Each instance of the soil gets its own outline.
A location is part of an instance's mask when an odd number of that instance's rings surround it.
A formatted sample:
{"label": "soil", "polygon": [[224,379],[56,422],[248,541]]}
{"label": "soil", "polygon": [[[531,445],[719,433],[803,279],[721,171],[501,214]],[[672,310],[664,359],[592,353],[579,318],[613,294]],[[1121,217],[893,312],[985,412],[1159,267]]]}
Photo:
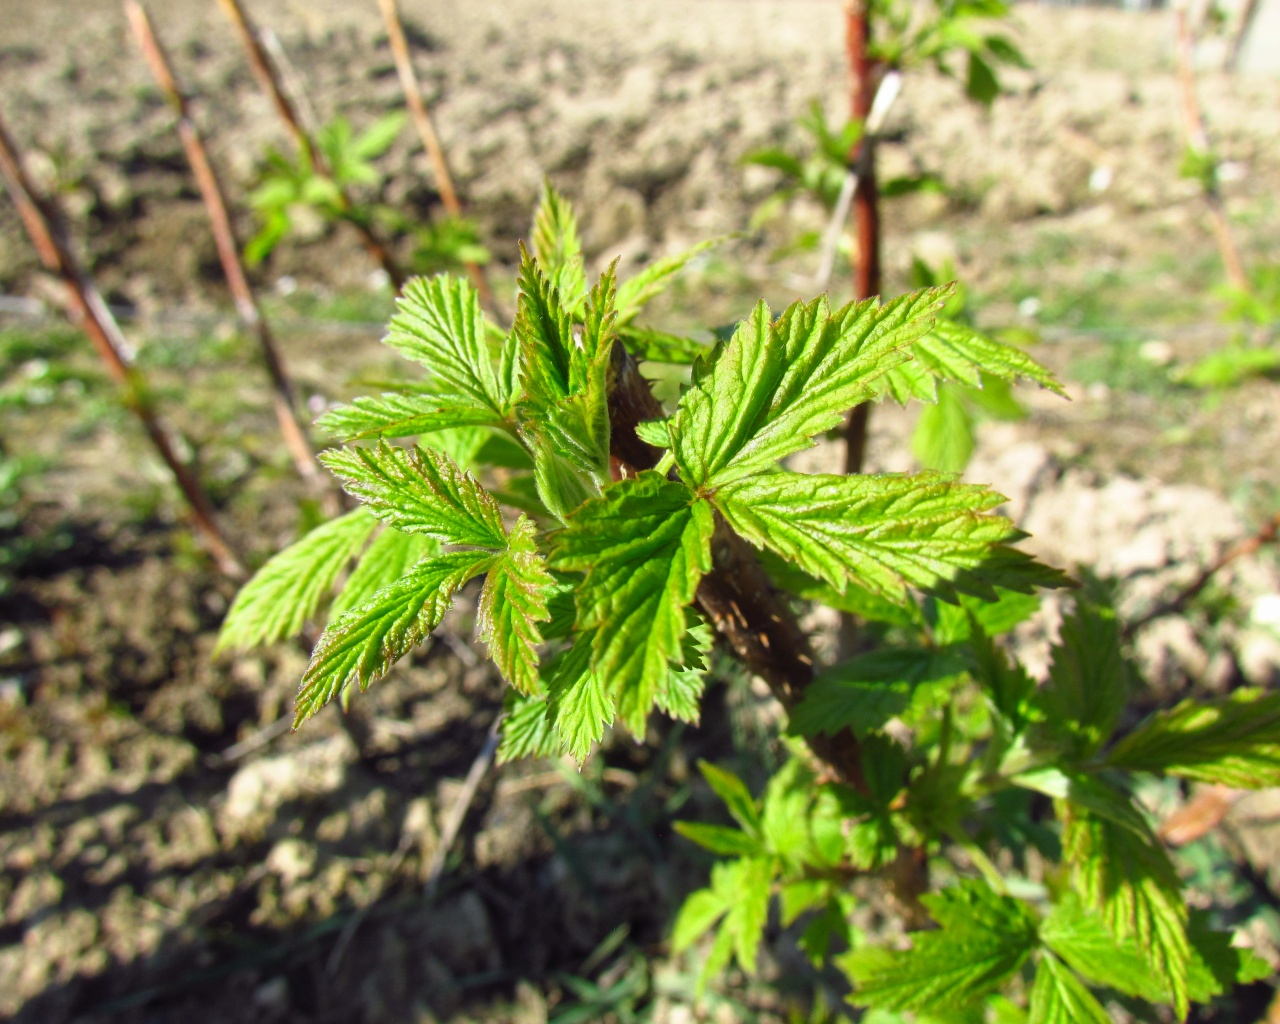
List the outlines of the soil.
{"label": "soil", "polygon": [[[295,735],[278,731],[306,657],[300,646],[232,659],[213,657],[214,635],[234,588],[211,572],[183,527],[180,510],[82,345],[46,322],[0,321],[5,363],[0,456],[32,459],[13,524],[0,523],[13,578],[0,568],[0,1013],[24,1021],[547,1021],[567,995],[566,973],[613,984],[651,957],[657,1021],[788,1019],[788,979],[807,978],[774,932],[762,987],[731,986],[711,1017],[694,1017],[688,963],[664,957],[673,911],[707,869],[670,826],[713,805],[691,776],[693,758],[735,759],[772,709],[746,684],[716,688],[699,728],[659,727],[643,747],[615,740],[581,773],[549,763],[513,765],[487,774],[437,894],[423,892],[441,826],[501,704],[501,685],[472,648],[469,594],[432,644],[354,703],[349,717],[329,711]],[[1194,187],[1175,175],[1181,147],[1168,26],[1161,14],[1017,7],[1018,36],[1035,70],[1014,72],[989,115],[964,104],[954,83],[926,71],[910,76],[881,152],[885,173],[938,172],[950,191],[892,202],[886,221],[888,286],[905,286],[911,255],[950,262],[977,297],[981,323],[1040,330],[1039,355],[1068,379],[1072,402],[1032,393],[1026,422],[984,425],[969,477],[997,486],[1043,558],[1114,580],[1122,610],[1138,615],[1274,510],[1280,495],[1275,382],[1257,381],[1215,405],[1171,383],[1163,362],[1189,360],[1230,336],[1208,287],[1221,275]],[[544,174],[579,206],[589,259],[635,265],[713,234],[734,235],[654,308],[653,323],[704,326],[733,321],[762,293],[778,306],[810,289],[806,260],[771,261],[784,226],[739,235],[776,180],[738,162],[752,148],[802,140],[792,121],[813,96],[845,109],[838,4],[804,0],[404,2],[437,127],[504,287]],[[76,243],[110,298],[134,312],[128,326],[168,414],[189,441],[235,541],[256,562],[297,534],[307,497],[289,475],[249,347],[228,325],[228,301],[170,117],[134,55],[118,5],[101,0],[0,1],[0,94],[8,127],[28,148],[32,172],[62,199]],[[322,226],[308,242],[286,244],[257,272],[294,373],[316,406],[401,371],[376,343],[389,300],[354,238]],[[1253,613],[1280,590],[1280,564],[1267,551],[1224,572],[1209,597],[1141,632],[1134,648],[1158,702],[1188,691],[1280,684],[1280,637]],[[245,194],[265,149],[285,142],[214,4],[151,4],[234,195]],[[341,112],[361,126],[401,101],[374,5],[260,0],[252,13],[278,31],[322,120]],[[1225,195],[1248,260],[1263,260],[1280,224],[1280,82],[1205,73],[1200,90],[1214,137],[1233,170]],[[438,210],[426,163],[406,132],[387,157],[376,197],[421,217]],[[9,205],[0,203],[0,291],[51,298]],[[1231,817],[1255,870],[1280,892],[1267,793],[1239,802]],[[908,469],[911,414],[884,407],[873,416],[872,469]],[[1041,668],[1058,601],[1018,637],[1030,665]],[[1276,963],[1276,936],[1255,927],[1248,938]],[[819,226],[818,211],[798,205],[791,225]],[[815,468],[840,457],[826,445],[807,456]]]}

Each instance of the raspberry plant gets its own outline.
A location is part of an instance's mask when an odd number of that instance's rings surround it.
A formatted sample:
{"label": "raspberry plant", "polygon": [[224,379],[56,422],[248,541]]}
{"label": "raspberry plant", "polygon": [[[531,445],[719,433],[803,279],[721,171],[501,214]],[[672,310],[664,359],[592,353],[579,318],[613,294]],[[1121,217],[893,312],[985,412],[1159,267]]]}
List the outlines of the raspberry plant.
{"label": "raspberry plant", "polygon": [[[385,343],[429,371],[423,380],[331,410],[319,424],[344,443],[321,457],[360,505],[271,558],[239,595],[224,625],[222,645],[241,648],[295,635],[337,589],[298,694],[295,725],[374,682],[433,631],[463,585],[481,577],[477,631],[510,688],[500,758],[569,754],[581,763],[613,724],[643,741],[651,714],[696,722],[716,643],[767,682],[787,713],[787,761],[758,798],[732,773],[706,763],[701,770],[736,826],[685,821],[679,831],[723,858],[677,916],[672,945],[682,951],[713,931],[703,982],[733,962],[753,972],[775,898],[783,926],[804,919],[799,941],[813,961],[843,970],[854,1004],[946,1020],[981,1020],[985,1005],[1030,1021],[1108,1021],[1104,1000],[1170,1004],[1179,1017],[1267,967],[1187,907],[1176,871],[1133,794],[1143,773],[1247,787],[1280,784],[1280,695],[1240,692],[1218,702],[1185,702],[1132,725],[1124,714],[1134,686],[1114,612],[1092,591],[1064,620],[1047,681],[1037,684],[995,639],[1037,610],[1036,590],[1072,582],[1015,547],[1024,535],[996,512],[1002,496],[944,474],[803,474],[785,466],[857,405],[887,393],[918,397],[938,380],[1028,377],[1055,388],[1054,378],[1020,351],[963,331],[936,334],[949,285],[830,309],[825,296],[774,313],[761,301],[723,344],[698,352],[674,409],[660,407],[638,370],[637,354],[688,359],[697,343],[637,326],[637,317],[691,254],[664,261],[619,284],[614,263],[589,288],[571,209],[549,188],[535,220],[532,252],[521,251],[516,321],[506,332],[486,319],[471,284],[448,275],[408,283]],[[860,617],[863,654],[819,668],[795,616],[798,600],[821,601]],[[872,943],[851,922],[859,878],[883,880],[910,933],[910,948]]]}

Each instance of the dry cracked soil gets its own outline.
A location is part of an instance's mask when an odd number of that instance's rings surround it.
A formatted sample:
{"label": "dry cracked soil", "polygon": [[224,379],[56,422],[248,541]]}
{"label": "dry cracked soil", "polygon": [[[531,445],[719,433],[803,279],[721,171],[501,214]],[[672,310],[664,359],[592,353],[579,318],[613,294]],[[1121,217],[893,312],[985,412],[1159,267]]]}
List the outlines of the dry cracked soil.
{"label": "dry cracked soil", "polygon": [[[762,988],[726,996],[709,1017],[695,1016],[685,966],[664,953],[673,911],[707,868],[671,831],[670,820],[711,804],[690,774],[695,757],[731,757],[775,712],[749,685],[716,689],[696,730],[655,723],[647,746],[612,740],[582,773],[551,763],[513,765],[486,775],[435,894],[422,890],[443,826],[501,702],[501,684],[472,648],[473,595],[465,595],[436,640],[352,705],[289,735],[278,728],[306,659],[300,645],[234,659],[212,655],[217,626],[235,589],[208,569],[154,465],[76,336],[10,301],[0,311],[4,364],[0,455],[24,475],[0,490],[0,748],[0,1014],[21,1021],[547,1021],[578,971],[617,986],[648,956],[655,965],[653,1021],[784,1021],[797,966],[774,934]],[[886,173],[937,173],[948,190],[893,201],[885,212],[888,285],[905,286],[912,256],[952,264],[976,297],[980,323],[1038,333],[1037,354],[1067,379],[1072,402],[1030,393],[1026,421],[983,424],[969,477],[995,485],[1043,558],[1115,579],[1122,610],[1138,615],[1257,524],[1280,503],[1280,408],[1273,381],[1258,381],[1215,403],[1172,383],[1167,369],[1228,339],[1211,286],[1222,276],[1194,186],[1176,175],[1181,146],[1170,35],[1164,14],[1018,5],[1015,32],[1034,67],[1015,71],[989,114],[965,104],[953,82],[924,71],[910,76],[881,146]],[[778,306],[810,288],[810,258],[772,259],[785,237],[822,222],[803,202],[761,232],[746,227],[777,179],[740,161],[753,148],[803,141],[794,119],[815,96],[842,111],[846,89],[835,0],[406,1],[402,4],[429,101],[462,190],[509,293],[512,255],[545,175],[579,206],[589,262],[634,266],[710,235],[730,237],[655,308],[653,323],[682,328],[730,323],[763,294]],[[169,114],[135,58],[119,6],[95,0],[0,1],[0,107],[40,183],[60,196],[78,249],[126,321],[168,416],[183,430],[236,541],[258,561],[296,535],[308,504],[274,441],[266,391],[229,319],[229,303]],[[390,300],[353,237],[317,222],[256,270],[296,377],[317,408],[397,372],[376,341]],[[1134,646],[1156,699],[1280,682],[1280,635],[1256,611],[1280,600],[1277,557],[1267,550],[1224,571],[1210,600],[1142,630]],[[399,88],[373,2],[257,0],[250,10],[277,31],[321,120],[342,113],[359,127],[400,104]],[[285,143],[214,3],[150,5],[235,197],[251,186],[266,147]],[[1280,222],[1280,81],[1208,72],[1200,83],[1208,121],[1231,174],[1223,189],[1248,260],[1268,260]],[[1228,820],[1263,891],[1280,892],[1275,794],[1240,800]],[[419,218],[438,212],[428,166],[406,131],[385,159],[376,197]],[[24,242],[12,205],[0,202],[0,292],[52,304],[55,291]],[[874,469],[909,469],[912,413],[877,409],[869,454]],[[1057,601],[1017,638],[1029,663],[1042,670]],[[811,469],[835,464],[840,453],[830,444],[806,454]],[[1277,936],[1262,929],[1249,937],[1276,964]]]}

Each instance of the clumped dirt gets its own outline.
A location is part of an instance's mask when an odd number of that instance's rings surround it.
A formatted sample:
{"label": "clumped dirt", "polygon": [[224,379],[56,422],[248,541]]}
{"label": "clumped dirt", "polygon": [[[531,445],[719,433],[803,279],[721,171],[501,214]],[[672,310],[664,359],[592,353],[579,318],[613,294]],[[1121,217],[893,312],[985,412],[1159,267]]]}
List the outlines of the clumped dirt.
{"label": "clumped dirt", "polygon": [[[296,735],[278,734],[306,657],[300,646],[229,660],[211,656],[216,629],[233,591],[193,552],[149,461],[79,354],[72,379],[42,401],[7,407],[2,454],[28,449],[54,466],[31,484],[16,531],[35,549],[0,606],[0,1013],[25,1021],[544,1021],[563,989],[557,973],[600,969],[591,954],[621,924],[623,949],[660,955],[679,899],[706,871],[669,826],[706,795],[688,780],[694,756],[730,757],[743,723],[769,714],[748,688],[717,688],[698,730],[659,729],[643,748],[616,741],[580,775],[544,764],[512,766],[486,777],[438,895],[422,894],[442,823],[501,703],[501,685],[469,646],[472,605],[464,598],[435,643],[354,703],[350,717],[329,711]],[[1019,7],[1020,37],[1037,70],[1017,73],[989,116],[964,105],[953,83],[924,74],[910,78],[881,154],[887,174],[932,170],[952,189],[891,204],[887,220],[889,280],[902,285],[912,253],[946,261],[985,299],[983,322],[1011,324],[1029,296],[1053,314],[1040,354],[1069,380],[1073,403],[1031,394],[1028,422],[984,426],[970,477],[998,487],[1044,558],[1115,579],[1122,610],[1139,614],[1253,524],[1280,492],[1274,383],[1263,382],[1210,409],[1133,352],[1142,340],[1165,339],[1184,358],[1224,339],[1205,288],[1219,273],[1193,189],[1177,178],[1177,110],[1165,21],[1154,15]],[[444,142],[483,235],[500,259],[513,252],[545,173],[578,203],[591,259],[645,260],[710,235],[740,232],[775,181],[737,163],[751,148],[800,139],[791,121],[814,95],[844,109],[838,5],[790,0],[650,0],[643,4],[476,0],[465,4],[403,3]],[[170,413],[192,439],[238,541],[261,558],[295,534],[300,493],[281,467],[263,391],[244,347],[204,336],[226,307],[210,240],[167,113],[134,57],[118,7],[96,0],[40,5],[0,2],[0,85],[6,120],[30,148],[33,172],[63,198],[77,242],[111,297],[151,316],[137,325]],[[1280,682],[1280,639],[1251,613],[1280,583],[1276,558],[1264,555],[1224,573],[1215,598],[1143,631],[1135,646],[1156,698]],[[280,32],[322,119],[341,112],[362,125],[401,100],[375,13],[345,3],[268,0],[251,9]],[[265,146],[284,142],[214,5],[152,5],[237,195],[250,184]],[[1280,82],[1206,75],[1202,93],[1221,152],[1238,168],[1227,195],[1250,257],[1266,255],[1280,182]],[[733,320],[762,292],[779,304],[809,289],[806,265],[769,262],[782,228],[728,241],[656,313],[698,327]],[[320,308],[342,296],[376,320],[386,312],[359,246],[339,230],[283,247],[258,274],[268,288],[286,278]],[[394,372],[367,328],[286,331],[284,344],[306,392],[321,401]],[[406,132],[388,158],[380,198],[418,216],[437,207],[427,167]],[[0,289],[50,296],[7,204],[0,204]],[[876,411],[873,468],[909,469],[910,413]],[[1259,872],[1275,870],[1261,803],[1232,812]],[[681,965],[664,963],[657,1020],[692,1021]],[[1018,640],[1040,668],[1058,602]],[[786,1020],[777,991],[754,998],[756,1020]],[[1101,324],[1129,326],[1122,345],[1090,332]],[[795,972],[777,941],[769,971]],[[839,456],[820,447],[810,465]]]}

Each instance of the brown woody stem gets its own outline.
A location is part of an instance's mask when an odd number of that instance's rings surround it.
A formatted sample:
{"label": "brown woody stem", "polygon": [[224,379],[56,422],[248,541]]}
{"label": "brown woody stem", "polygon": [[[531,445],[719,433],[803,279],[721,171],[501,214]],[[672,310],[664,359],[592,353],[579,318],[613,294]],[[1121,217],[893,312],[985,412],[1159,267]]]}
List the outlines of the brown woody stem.
{"label": "brown woody stem", "polygon": [[[1184,131],[1188,147],[1197,154],[1204,155],[1211,153],[1211,147],[1197,95],[1193,62],[1193,45],[1190,27],[1185,10],[1178,8],[1175,12],[1177,35],[1178,77],[1181,95]],[[1205,181],[1203,194],[1226,273],[1233,286],[1247,293],[1252,288],[1228,221],[1224,203],[1216,180]]]}
{"label": "brown woody stem", "polygon": [[1154,620],[1178,612],[1207,586],[1218,572],[1235,560],[1253,554],[1266,545],[1280,541],[1280,512],[1278,512],[1254,534],[1230,546],[1208,565],[1189,583],[1169,599],[1161,602],[1143,614],[1129,621],[1124,627],[1123,634],[1126,638],[1132,637],[1137,631]]}
{"label": "brown woody stem", "polygon": [[[220,7],[232,25],[245,51],[253,74],[272,101],[281,120],[315,173],[333,182],[331,170],[327,165],[313,135],[307,131],[285,91],[278,74],[265,51],[258,33],[238,0],[218,0]],[[388,248],[364,221],[355,215],[355,207],[345,189],[338,186],[337,190],[342,218],[354,228],[369,255],[384,270],[397,293],[408,277]]]}
{"label": "brown woody stem", "polygon": [[[868,10],[863,0],[851,0],[846,9],[846,41],[851,73],[851,116],[865,128],[849,157],[851,167],[858,167],[857,183],[852,202],[857,248],[854,282],[854,297],[859,300],[880,294],[882,289],[878,193],[873,136],[865,129],[875,95],[875,65],[869,54],[870,27]],[[866,402],[852,410],[845,429],[847,473],[861,473],[864,464],[871,406]]]}
{"label": "brown woody stem", "polygon": [[[443,205],[450,216],[461,217],[463,212],[442,147],[422,95],[422,91],[414,69],[408,44],[401,22],[396,0],[379,0],[396,68],[410,113],[431,164]],[[465,262],[464,266],[485,306],[492,306],[493,298],[484,270],[479,264]]]}
{"label": "brown woody stem", "polygon": [[218,256],[241,322],[257,339],[265,367],[273,385],[273,407],[286,445],[300,475],[314,488],[324,487],[324,480],[305,431],[297,416],[295,393],[271,331],[243,268],[239,246],[227,209],[224,192],[190,112],[186,96],[179,86],[163,48],[155,34],[146,10],[135,0],[126,0],[124,7],[134,35],[156,83],[177,115],[177,129],[208,215]]}
{"label": "brown woody stem", "polygon": [[[773,695],[789,710],[796,706],[815,676],[815,665],[808,642],[785,598],[775,590],[754,550],[718,517],[712,543],[713,571],[704,577],[697,591],[697,604],[741,662],[768,684]],[[612,360],[613,388],[610,395],[611,455],[621,475],[655,467],[663,453],[636,437],[635,426],[642,421],[661,418],[666,414],[621,342],[615,342]],[[866,788],[859,743],[851,731],[845,730],[833,737],[817,736],[809,739],[811,750],[843,780],[863,792]]]}
{"label": "brown woody stem", "polygon": [[192,469],[178,457],[176,445],[157,414],[141,376],[130,360],[128,343],[95,284],[70,251],[61,228],[62,219],[51,200],[40,197],[26,175],[17,146],[0,119],[0,173],[44,267],[61,279],[67,291],[69,315],[91,339],[126,405],[139,420],[154,449],[171,472],[191,510],[193,524],[221,570],[232,578],[244,578],[244,568],[217,526],[210,500]]}

